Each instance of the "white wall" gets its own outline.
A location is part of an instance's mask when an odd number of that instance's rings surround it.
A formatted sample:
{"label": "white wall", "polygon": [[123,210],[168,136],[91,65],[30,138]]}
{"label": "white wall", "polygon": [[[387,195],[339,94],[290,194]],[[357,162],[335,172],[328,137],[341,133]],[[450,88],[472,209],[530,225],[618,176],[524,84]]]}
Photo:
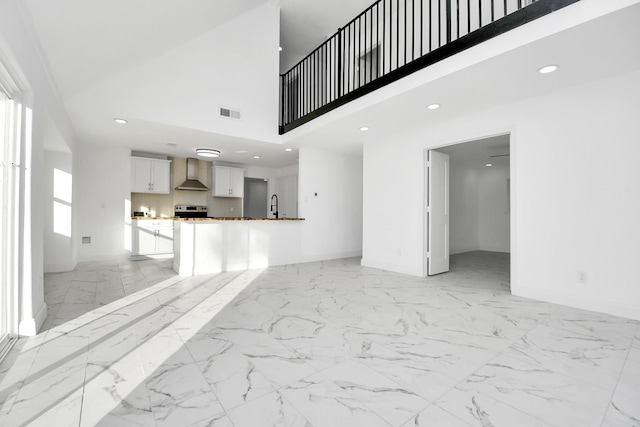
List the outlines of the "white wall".
{"label": "white wall", "polygon": [[75,176],[77,180],[78,239],[84,236],[91,237],[92,244],[80,244],[78,248],[78,261],[89,261],[128,258],[130,254],[130,208],[128,202],[130,202],[130,150],[123,148],[82,143],[78,148]]}
{"label": "white wall", "polygon": [[24,335],[34,335],[46,318],[46,306],[44,302],[43,277],[44,254],[43,247],[43,232],[44,201],[47,197],[43,186],[44,150],[48,137],[48,121],[52,121],[57,129],[58,137],[62,138],[67,146],[73,148],[76,140],[66,113],[43,64],[40,55],[31,35],[30,23],[23,18],[22,3],[16,0],[0,1],[0,60],[12,76],[23,94],[23,116],[25,121],[23,161],[24,205],[22,229],[20,233],[23,244],[20,280],[19,334]]}
{"label": "white wall", "polygon": [[299,216],[305,219],[302,232],[302,255],[309,260],[333,259],[362,255],[362,159],[356,156],[346,155],[310,147],[302,147],[299,152]]}
{"label": "white wall", "polygon": [[507,188],[507,179],[509,179],[509,168],[495,165],[491,167],[485,167],[478,170],[478,187],[477,200],[478,206],[477,210],[478,220],[478,246],[480,250],[499,252],[510,252],[510,213],[508,205]]}
{"label": "white wall", "polygon": [[452,160],[450,166],[450,254],[455,254],[478,250],[480,249],[479,240],[479,219],[478,202],[479,198],[478,169],[459,163],[457,163]]}
{"label": "white wall", "polygon": [[[424,221],[424,149],[511,132],[511,242],[512,258],[511,289],[514,294],[640,319],[640,275],[634,265],[640,257],[640,230],[638,226],[640,170],[636,164],[639,157],[640,113],[640,70],[471,114],[438,124],[418,125],[392,138],[364,145],[364,239],[363,264],[415,275],[423,275]],[[399,219],[389,207],[401,202],[404,214]],[[587,272],[588,284],[577,284],[577,271]],[[401,248],[402,256],[396,255],[396,248]]]}
{"label": "white wall", "polygon": [[[44,198],[43,205],[44,223],[43,227],[44,271],[49,272],[69,271],[74,269],[77,263],[77,246],[78,242],[76,226],[75,204],[77,201],[73,196],[72,188],[65,188],[67,184],[71,184],[75,181],[73,177],[73,156],[70,152],[45,151],[44,178]],[[72,182],[56,182],[56,170],[70,175]],[[63,212],[53,210],[56,204],[62,206]],[[67,217],[63,209],[68,209],[69,216]],[[71,201],[65,196],[71,192]],[[69,235],[65,233],[68,226]]]}

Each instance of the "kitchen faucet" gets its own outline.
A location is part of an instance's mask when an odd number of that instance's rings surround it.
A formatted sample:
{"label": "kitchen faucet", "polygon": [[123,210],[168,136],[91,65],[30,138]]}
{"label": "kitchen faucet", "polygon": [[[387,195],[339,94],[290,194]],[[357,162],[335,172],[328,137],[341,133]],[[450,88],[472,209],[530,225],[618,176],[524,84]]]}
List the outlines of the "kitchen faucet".
{"label": "kitchen faucet", "polygon": [[[276,194],[273,194],[271,197],[271,203],[270,208],[271,212],[273,212],[275,218],[278,218],[278,198]],[[274,197],[275,199],[275,205],[274,202]],[[274,209],[274,205],[275,207],[275,212]]]}

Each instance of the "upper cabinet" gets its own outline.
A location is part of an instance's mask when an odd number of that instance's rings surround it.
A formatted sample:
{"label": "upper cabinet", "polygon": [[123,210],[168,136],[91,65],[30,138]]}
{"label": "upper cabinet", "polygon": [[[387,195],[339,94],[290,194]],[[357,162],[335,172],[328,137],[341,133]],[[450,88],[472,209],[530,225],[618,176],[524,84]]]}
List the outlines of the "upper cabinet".
{"label": "upper cabinet", "polygon": [[145,193],[166,194],[170,194],[170,160],[166,160],[140,157],[131,157],[131,192],[136,193]]}
{"label": "upper cabinet", "polygon": [[220,197],[236,197],[240,198],[244,196],[244,169],[224,166],[213,166],[213,175],[214,179],[213,192],[213,196]]}

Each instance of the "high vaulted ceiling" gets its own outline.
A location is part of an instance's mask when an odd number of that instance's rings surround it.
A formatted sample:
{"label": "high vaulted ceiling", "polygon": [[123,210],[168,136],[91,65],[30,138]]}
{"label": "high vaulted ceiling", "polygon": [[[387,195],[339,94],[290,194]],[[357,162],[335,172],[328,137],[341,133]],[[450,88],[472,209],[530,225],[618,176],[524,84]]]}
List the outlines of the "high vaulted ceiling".
{"label": "high vaulted ceiling", "polygon": [[[81,143],[88,142],[127,145],[123,138],[117,141],[118,132],[107,118],[118,113],[110,111],[107,103],[96,88],[132,69],[235,19],[257,7],[267,4],[280,7],[281,19],[280,43],[283,47],[281,64],[295,63],[322,42],[327,34],[349,20],[366,7],[373,0],[327,0],[320,2],[296,0],[190,0],[186,2],[173,0],[120,0],[98,1],[72,0],[25,0],[25,11],[30,20],[47,65]],[[208,132],[200,128],[191,128],[139,120],[127,127],[126,138],[132,149],[151,151],[177,156],[193,155],[194,146],[214,146],[225,151],[225,161],[276,167],[295,163],[295,154],[284,153],[280,145]],[[174,107],[183,111],[193,109],[195,117],[200,106],[182,102]],[[206,82],[191,79],[180,83],[195,88],[206,86]],[[55,148],[55,138],[49,138],[48,148]],[[182,141],[176,146],[170,145],[165,141]],[[273,122],[273,135],[277,133],[277,123]],[[252,155],[260,155],[262,159],[254,159]]]}
{"label": "high vaulted ceiling", "polygon": [[[103,99],[110,94],[103,89],[100,97],[91,97],[93,88],[145,62],[267,4],[281,7],[280,38],[280,71],[288,69],[368,6],[373,0],[188,0],[119,0],[101,1],[71,0],[24,0],[26,16],[32,23],[36,38],[81,143],[90,142],[110,144],[182,157],[191,156],[195,146],[213,143],[227,153],[226,161],[272,167],[280,167],[295,163],[295,153],[284,153],[282,143],[292,146],[314,145],[357,154],[367,140],[387,137],[401,128],[431,120],[450,120],[458,115],[620,73],[640,67],[638,44],[640,37],[640,0],[583,0],[540,20],[526,25],[537,37],[482,60],[474,60],[461,67],[459,58],[474,58],[474,52],[463,53],[426,69],[317,119],[279,138],[274,125],[273,137],[251,139],[222,135],[208,129],[163,123],[150,123],[140,120],[128,127],[126,140],[121,139],[105,117],[114,117]],[[587,3],[593,9],[610,7],[612,12],[595,19],[564,26],[564,22],[584,14]],[[535,70],[546,63],[560,63],[560,71],[542,80]],[[198,114],[198,106],[181,100],[166,107]],[[431,100],[444,106],[434,114],[426,116],[424,107]],[[179,83],[195,91],[204,81],[182,79]],[[140,97],[138,109],[155,101]],[[166,141],[185,141],[183,145],[172,147]],[[366,134],[358,131],[359,126],[372,127]],[[479,46],[473,52],[492,49]],[[520,39],[527,32],[517,29]],[[253,154],[260,155],[262,159],[253,159]]]}

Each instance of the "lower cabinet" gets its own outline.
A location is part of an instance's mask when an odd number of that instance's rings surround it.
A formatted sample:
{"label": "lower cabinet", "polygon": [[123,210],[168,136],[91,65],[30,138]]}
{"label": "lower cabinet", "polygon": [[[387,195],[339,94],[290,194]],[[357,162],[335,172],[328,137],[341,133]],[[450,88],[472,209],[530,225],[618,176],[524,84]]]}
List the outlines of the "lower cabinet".
{"label": "lower cabinet", "polygon": [[173,254],[173,220],[132,220],[132,257],[138,256],[161,255]]}

